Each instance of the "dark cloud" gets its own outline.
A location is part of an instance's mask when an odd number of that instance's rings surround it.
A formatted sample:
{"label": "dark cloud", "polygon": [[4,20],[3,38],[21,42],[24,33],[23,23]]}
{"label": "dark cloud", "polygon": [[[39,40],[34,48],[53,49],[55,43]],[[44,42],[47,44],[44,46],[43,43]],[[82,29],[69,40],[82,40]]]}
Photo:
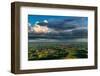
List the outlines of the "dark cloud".
{"label": "dark cloud", "polygon": [[49,23],[42,22],[36,24],[43,26],[49,25],[47,24]]}
{"label": "dark cloud", "polygon": [[73,19],[68,19],[70,20],[62,19],[50,19],[49,18],[48,23],[43,22],[37,23],[42,26],[43,26],[47,25],[49,29],[50,28],[54,29],[59,30],[72,29],[78,27],[80,25],[73,24],[68,22],[73,21],[75,20]]}
{"label": "dark cloud", "polygon": [[55,32],[51,32],[44,34],[37,34],[33,32],[34,33],[29,33],[29,38],[36,39],[36,38],[40,38],[43,39],[41,38],[52,39],[67,39],[80,38],[87,38],[87,29],[82,28],[84,29],[82,29],[81,27],[80,29],[66,30]]}

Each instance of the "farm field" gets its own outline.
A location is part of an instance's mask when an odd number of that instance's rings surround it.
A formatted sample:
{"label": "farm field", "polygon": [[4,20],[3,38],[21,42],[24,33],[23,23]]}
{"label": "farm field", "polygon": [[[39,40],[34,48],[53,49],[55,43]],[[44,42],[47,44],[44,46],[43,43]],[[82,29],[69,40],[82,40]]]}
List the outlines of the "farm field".
{"label": "farm field", "polygon": [[88,57],[87,53],[88,54],[87,48],[88,50],[87,46],[87,42],[29,42],[28,45],[29,43],[28,52],[28,60],[43,60],[58,59],[70,59],[83,58],[87,58]]}

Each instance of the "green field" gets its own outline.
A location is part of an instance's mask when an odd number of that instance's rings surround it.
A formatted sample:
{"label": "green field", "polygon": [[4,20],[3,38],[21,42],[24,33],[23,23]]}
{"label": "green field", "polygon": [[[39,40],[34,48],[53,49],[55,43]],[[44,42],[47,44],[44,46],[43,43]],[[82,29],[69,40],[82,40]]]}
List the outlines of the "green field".
{"label": "green field", "polygon": [[28,48],[28,60],[43,60],[58,59],[72,59],[83,58],[87,58],[88,57],[87,53],[88,54],[87,48],[88,50],[87,46],[87,42],[76,42],[78,43],[74,42],[76,43],[68,42],[69,43],[65,42],[29,42],[28,45],[29,43]]}

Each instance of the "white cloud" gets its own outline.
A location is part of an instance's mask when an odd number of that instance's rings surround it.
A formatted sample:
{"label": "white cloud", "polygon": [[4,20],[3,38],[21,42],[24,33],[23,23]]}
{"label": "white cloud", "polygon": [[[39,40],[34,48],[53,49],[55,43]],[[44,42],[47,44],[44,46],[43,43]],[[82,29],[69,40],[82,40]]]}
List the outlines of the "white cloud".
{"label": "white cloud", "polygon": [[44,20],[43,22],[48,23],[48,20]]}
{"label": "white cloud", "polygon": [[38,24],[40,22],[38,21],[37,20],[35,24]]}
{"label": "white cloud", "polygon": [[28,26],[31,26],[31,23],[28,23]]}
{"label": "white cloud", "polygon": [[48,27],[46,26],[35,25],[33,28],[33,31],[36,33],[48,33]]}
{"label": "white cloud", "polygon": [[59,33],[60,31],[50,28],[48,28],[48,33]]}

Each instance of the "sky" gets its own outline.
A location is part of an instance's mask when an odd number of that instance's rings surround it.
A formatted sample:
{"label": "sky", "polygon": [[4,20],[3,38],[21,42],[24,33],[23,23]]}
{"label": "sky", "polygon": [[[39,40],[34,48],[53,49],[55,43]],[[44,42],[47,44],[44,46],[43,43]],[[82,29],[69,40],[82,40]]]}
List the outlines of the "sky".
{"label": "sky", "polygon": [[[87,34],[88,28],[87,30],[88,22],[88,17],[82,17],[66,16],[59,16],[43,15],[28,15],[28,23],[31,28],[32,26],[32,29],[29,33],[29,37],[32,37],[33,39],[35,38],[39,38],[43,39],[42,38],[57,39],[61,39],[76,38],[82,38],[86,37],[87,39]],[[36,25],[39,25],[37,28]],[[46,27],[43,26],[46,25]]]}
{"label": "sky", "polygon": [[[54,16],[50,15],[52,16],[48,15],[28,15],[28,23],[29,23],[33,26],[34,25],[36,21],[40,21],[40,22],[44,20],[48,20],[48,22],[53,22],[53,21],[60,23],[62,21],[63,22],[68,22],[69,24],[69,21],[71,25],[72,24],[82,25],[82,22],[84,26],[88,26],[87,25],[88,18],[86,17],[81,17],[67,16]],[[83,18],[83,22],[82,20]],[[59,22],[59,21],[60,21],[60,22]]]}

